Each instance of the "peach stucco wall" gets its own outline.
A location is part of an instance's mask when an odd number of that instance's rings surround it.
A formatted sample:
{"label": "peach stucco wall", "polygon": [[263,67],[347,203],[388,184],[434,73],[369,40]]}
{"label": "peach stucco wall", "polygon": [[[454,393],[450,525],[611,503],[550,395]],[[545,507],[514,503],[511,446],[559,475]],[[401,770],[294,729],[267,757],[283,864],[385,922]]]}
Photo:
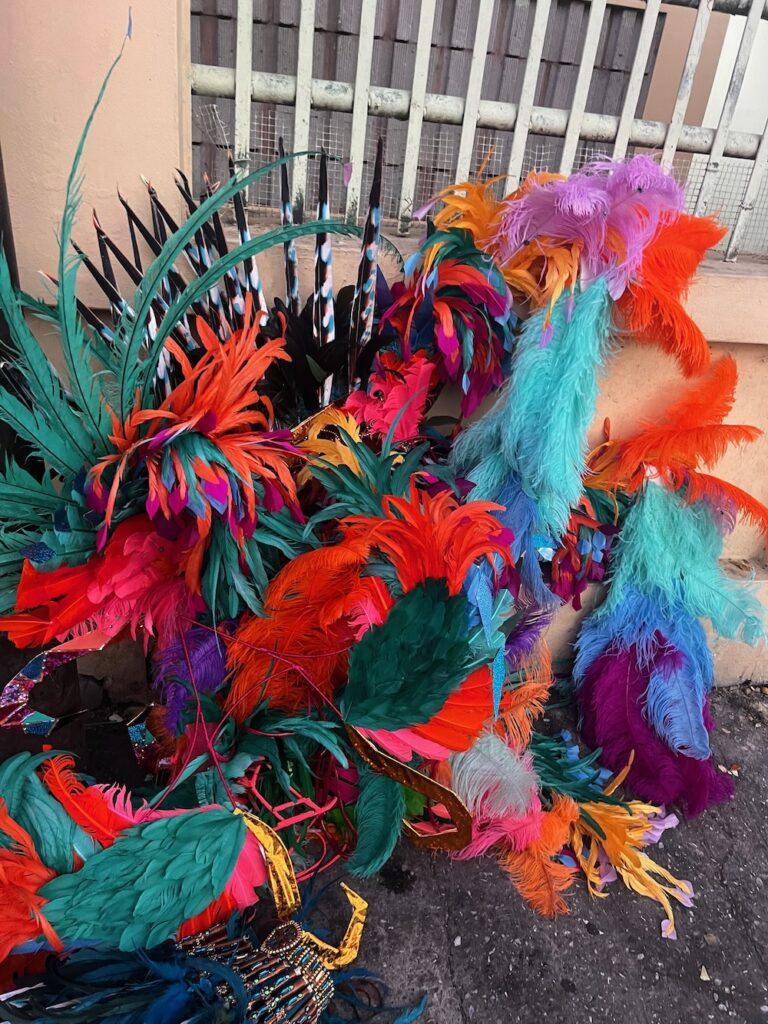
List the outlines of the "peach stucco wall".
{"label": "peach stucco wall", "polygon": [[[127,25],[128,3],[123,0],[4,0],[0,6],[0,131],[15,243],[23,288],[42,295],[44,287],[37,274],[38,270],[54,271],[57,249],[56,235],[67,175],[79,136],[106,70],[119,49]],[[180,82],[181,58],[189,16],[184,17],[184,0],[132,0],[134,30],[93,126],[82,167],[85,174],[80,224],[74,235],[91,246],[90,210],[94,206],[121,238],[125,228],[116,213],[116,186],[131,203],[143,205],[146,193],[140,175],[168,185],[174,167],[184,167],[190,149],[185,140],[185,109]],[[163,188],[173,201],[173,188]]]}

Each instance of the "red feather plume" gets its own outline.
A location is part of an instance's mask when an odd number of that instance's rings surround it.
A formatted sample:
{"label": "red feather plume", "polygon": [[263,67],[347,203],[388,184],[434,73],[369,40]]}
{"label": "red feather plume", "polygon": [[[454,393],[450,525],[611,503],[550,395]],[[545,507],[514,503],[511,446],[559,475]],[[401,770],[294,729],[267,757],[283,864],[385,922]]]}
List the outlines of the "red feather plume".
{"label": "red feather plume", "polygon": [[57,875],[40,860],[30,835],[13,820],[8,812],[4,801],[0,800],[0,831],[11,840],[11,846],[6,848],[0,847],[0,899],[3,910],[0,920],[0,961],[4,960],[14,947],[35,939],[42,934],[55,950],[61,950],[62,943],[41,911],[46,901],[37,893],[42,886]]}
{"label": "red feather plume", "polygon": [[628,330],[640,341],[659,345],[663,350],[676,358],[684,374],[691,377],[708,367],[710,356],[708,345],[700,329],[686,311],[682,303],[692,279],[706,252],[724,236],[726,230],[711,219],[681,214],[677,219],[662,226],[653,240],[645,249],[640,272],[619,301],[619,309]]}

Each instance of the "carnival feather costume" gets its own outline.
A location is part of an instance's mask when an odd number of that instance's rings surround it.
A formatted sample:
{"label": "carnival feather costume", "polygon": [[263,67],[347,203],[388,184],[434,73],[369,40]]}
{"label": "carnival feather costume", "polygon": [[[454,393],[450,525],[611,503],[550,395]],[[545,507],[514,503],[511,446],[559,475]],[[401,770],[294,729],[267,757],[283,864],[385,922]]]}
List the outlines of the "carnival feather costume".
{"label": "carnival feather costume", "polygon": [[[754,441],[757,428],[726,423],[737,383],[733,360],[715,360],[682,304],[691,276],[721,228],[683,213],[681,188],[648,157],[591,163],[569,178],[537,173],[500,200],[488,182],[446,189],[423,242],[390,289],[380,269],[382,148],[378,145],[364,229],[330,218],[327,154],[302,154],[319,160],[318,220],[295,224],[290,202],[289,155],[216,187],[206,181],[198,200],[183,175],[176,182],[189,216],[179,225],[150,185],[146,221],[125,200],[130,253],[95,219],[98,262],[77,247],[70,256],[84,134],[68,183],[52,307],[15,291],[0,258],[0,307],[10,329],[9,355],[26,383],[25,397],[0,387],[0,410],[39,463],[39,474],[10,460],[0,475],[2,627],[19,647],[44,647],[0,695],[0,723],[43,732],[54,725],[29,707],[29,692],[49,668],[131,634],[149,650],[156,704],[132,730],[156,781],[147,803],[78,775],[70,758],[54,751],[0,768],[0,887],[11,916],[0,932],[0,952],[12,961],[42,947],[63,953],[41,985],[7,1001],[9,1020],[116,1020],[119,986],[131,986],[133,1020],[239,1020],[290,999],[302,1024],[330,997],[324,973],[317,1003],[307,981],[320,945],[288,920],[297,910],[295,884],[341,859],[359,876],[379,871],[404,832],[414,843],[458,858],[493,855],[531,906],[548,916],[562,913],[578,870],[599,895],[614,876],[661,904],[664,935],[674,937],[673,903],[691,905],[692,889],[646,851],[677,820],[663,804],[694,814],[731,790],[714,765],[707,695],[715,679],[701,617],[722,635],[755,643],[764,633],[764,611],[750,589],[729,579],[720,566],[723,536],[739,516],[767,533],[768,509],[710,471],[729,445]],[[619,342],[659,345],[691,380],[686,391],[632,437],[616,432],[590,453],[587,438],[601,383]],[[544,734],[539,724],[553,679],[545,631],[558,605],[578,598],[594,579],[607,582],[605,602],[581,625],[573,673],[584,747],[567,732]],[[280,176],[281,226],[251,237],[242,194],[268,173]],[[250,922],[267,880],[283,909],[280,942],[260,942]],[[355,280],[334,292],[332,235],[363,236]],[[272,245],[284,254],[285,295],[268,302],[256,261]],[[60,378],[26,323],[32,314],[56,323],[66,373]],[[301,307],[295,239],[315,235],[314,287]],[[460,415],[446,435],[431,409],[441,389],[458,390]],[[86,307],[75,293],[81,267],[104,291],[110,313]],[[80,985],[70,1016],[55,1014]],[[262,969],[281,979],[279,991],[263,984]],[[489,411],[466,423],[488,397]]]}

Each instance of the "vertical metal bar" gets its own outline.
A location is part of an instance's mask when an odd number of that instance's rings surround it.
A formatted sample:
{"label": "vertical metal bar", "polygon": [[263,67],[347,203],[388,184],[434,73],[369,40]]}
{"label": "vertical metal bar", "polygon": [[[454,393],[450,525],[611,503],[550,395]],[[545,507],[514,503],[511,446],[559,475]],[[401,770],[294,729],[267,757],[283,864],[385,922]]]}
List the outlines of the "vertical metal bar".
{"label": "vertical metal bar", "polygon": [[350,159],[352,167],[350,181],[347,189],[346,220],[352,223],[357,221],[362,180],[368,109],[368,93],[371,73],[377,0],[362,0],[360,7],[360,21],[351,133]]}
{"label": "vertical metal bar", "polygon": [[745,24],[732,75],[715,135],[694,211],[696,216],[703,216],[708,213],[722,165],[723,154],[725,145],[751,52],[757,33],[764,4],[762,0],[752,0]]}
{"label": "vertical metal bar", "polygon": [[409,114],[400,202],[398,231],[401,235],[407,233],[412,218],[424,111],[424,105],[430,60],[430,54],[434,23],[436,0],[421,0],[414,73],[411,89]]}
{"label": "vertical metal bar", "polygon": [[729,262],[735,261],[739,253],[753,208],[761,187],[765,173],[768,168],[768,120],[767,120],[742,201],[739,208],[724,259]]}
{"label": "vertical metal bar", "polygon": [[247,173],[250,160],[251,110],[251,92],[253,21],[253,0],[238,0],[237,6],[235,63],[234,145],[234,161],[236,173],[241,174]]}
{"label": "vertical metal bar", "polygon": [[646,8],[643,16],[639,38],[620,118],[612,155],[614,159],[623,159],[626,153],[636,109],[642,86],[660,7],[660,0],[646,0]]}
{"label": "vertical metal bar", "polygon": [[591,0],[590,8],[582,54],[571,106],[560,165],[560,173],[566,175],[571,172],[579,140],[579,134],[585,109],[601,34],[601,29],[606,6],[606,0]]}
{"label": "vertical metal bar", "polygon": [[662,152],[661,167],[667,171],[671,170],[677,146],[684,121],[696,71],[703,46],[714,0],[699,0],[698,10],[692,32],[685,64],[681,77],[677,96]]}
{"label": "vertical metal bar", "polygon": [[536,0],[532,32],[523,80],[520,99],[517,109],[513,138],[507,174],[507,189],[512,190],[519,184],[532,113],[551,4],[551,0]]}
{"label": "vertical metal bar", "polygon": [[458,183],[466,180],[469,176],[486,60],[489,39],[494,7],[494,0],[480,0],[463,116],[455,176]]}
{"label": "vertical metal bar", "polygon": [[[297,62],[296,89],[294,121],[293,152],[301,152],[309,149],[310,116],[311,112],[311,85],[312,81],[315,10],[315,0],[301,0]],[[294,220],[299,223],[303,221],[307,181],[307,157],[297,157],[293,163],[293,208]]]}

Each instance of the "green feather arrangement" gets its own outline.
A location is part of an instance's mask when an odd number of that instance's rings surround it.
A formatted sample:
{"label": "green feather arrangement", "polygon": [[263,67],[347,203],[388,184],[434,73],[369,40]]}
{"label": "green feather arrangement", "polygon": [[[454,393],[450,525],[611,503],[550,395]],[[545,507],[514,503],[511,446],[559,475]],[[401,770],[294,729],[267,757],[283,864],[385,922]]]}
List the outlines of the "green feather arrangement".
{"label": "green feather arrangement", "polygon": [[243,818],[220,808],[183,813],[134,826],[116,840],[114,845],[88,860],[80,871],[53,879],[41,888],[40,894],[47,902],[43,912],[63,940],[96,940],[126,951],[153,947],[173,937],[182,923],[205,909],[221,895],[234,870],[247,836]]}
{"label": "green feather arrangement", "polygon": [[[0,797],[6,805],[9,815],[32,837],[35,848],[46,866],[60,873],[72,872],[74,868],[74,852],[85,861],[102,849],[100,845],[74,822],[36,774],[36,769],[57,752],[47,752],[33,756],[28,752],[22,752],[4,762],[0,767]],[[7,845],[4,834],[0,833],[0,845]]]}
{"label": "green feather arrangement", "polygon": [[449,596],[445,581],[429,579],[407,593],[395,603],[384,623],[369,629],[352,649],[349,661],[349,682],[344,690],[341,707],[344,720],[355,727],[394,730],[427,722],[443,705],[450,694],[469,674],[474,666],[472,651],[467,637],[468,605],[464,595]]}
{"label": "green feather arrangement", "polygon": [[376,774],[365,768],[360,769],[360,795],[355,808],[357,820],[358,836],[357,844],[347,866],[352,873],[364,877],[374,874],[387,862],[397,843],[401,829],[401,822],[406,810],[406,805],[403,787],[395,781],[385,776]]}

